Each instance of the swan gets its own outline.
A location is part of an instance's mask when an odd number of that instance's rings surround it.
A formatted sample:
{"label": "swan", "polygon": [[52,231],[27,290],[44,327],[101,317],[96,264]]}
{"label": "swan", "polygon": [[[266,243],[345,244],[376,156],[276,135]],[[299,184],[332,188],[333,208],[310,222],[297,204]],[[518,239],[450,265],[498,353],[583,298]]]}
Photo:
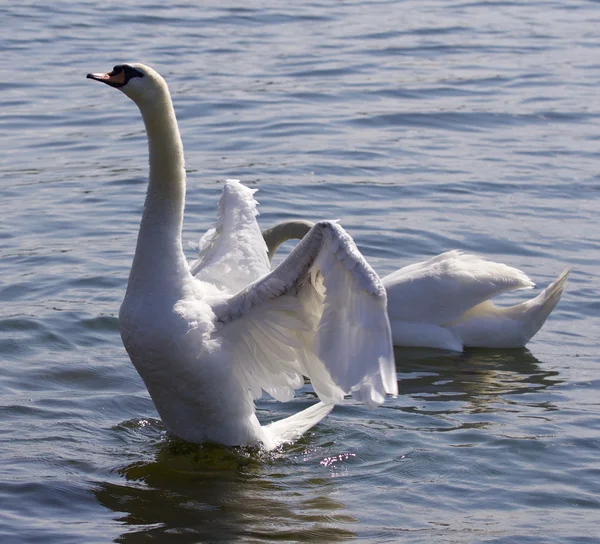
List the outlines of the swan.
{"label": "swan", "polygon": [[[525,273],[515,268],[474,255],[451,250],[424,261],[401,268],[382,278],[388,297],[388,315],[391,322],[393,341],[396,346],[428,347],[462,352],[465,347],[509,348],[523,347],[539,330],[560,299],[565,287],[570,268],[566,269],[535,298],[509,307],[498,307],[489,299],[509,290],[532,288],[534,284]],[[281,223],[263,232],[271,260],[280,244],[290,239],[301,239],[312,226],[310,221],[296,220]]]}
{"label": "swan", "polygon": [[[216,227],[204,236],[198,260],[190,266],[181,247],[186,185],[183,149],[171,97],[165,80],[152,68],[138,63],[115,66],[110,73],[89,73],[87,77],[118,89],[135,102],[141,112],[146,129],[149,151],[149,182],[126,293],[119,312],[120,333],[128,355],[143,380],[167,430],[187,442],[213,442],[229,446],[262,446],[268,450],[292,441],[321,420],[347,394],[373,408],[384,402],[386,394],[398,394],[389,320],[386,313],[386,294],[381,281],[359,252],[350,236],[336,222],[324,221],[317,223],[283,262],[272,271],[258,223],[254,192],[236,180],[227,180],[220,197]],[[289,401],[304,383],[303,374],[309,377],[321,401],[297,413],[268,425],[259,424],[254,403],[265,391],[279,401]]]}

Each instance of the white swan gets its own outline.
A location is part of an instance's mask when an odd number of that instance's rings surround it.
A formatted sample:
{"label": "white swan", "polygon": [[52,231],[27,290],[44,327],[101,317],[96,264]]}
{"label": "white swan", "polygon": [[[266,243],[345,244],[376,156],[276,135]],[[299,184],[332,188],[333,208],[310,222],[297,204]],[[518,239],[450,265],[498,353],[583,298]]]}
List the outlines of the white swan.
{"label": "white swan", "polygon": [[[266,247],[256,220],[256,204],[252,191],[233,179],[226,183],[219,204],[219,218],[215,229],[204,239],[200,259],[190,268],[182,249],[182,229],[185,195],[185,177],[183,149],[169,91],[164,79],[152,69],[139,63],[116,66],[111,73],[87,75],[122,91],[138,105],[146,127],[149,149],[150,171],[148,189],[127,290],[119,315],[121,337],[131,360],[144,381],[167,430],[185,440],[198,443],[207,441],[230,445],[253,445],[262,443],[267,450],[295,439],[325,416],[347,393],[373,407],[382,403],[386,394],[398,394],[385,291],[380,281],[344,230],[333,222],[318,222],[279,267],[271,271]],[[253,400],[266,391],[278,400],[290,400],[303,384],[303,374],[308,376],[322,401],[290,417],[265,426],[259,425]]]}
{"label": "white swan", "polygon": [[[382,278],[388,297],[388,313],[392,328],[393,342],[398,346],[430,347],[461,352],[465,347],[513,348],[522,347],[537,333],[558,302],[566,285],[569,267],[536,297],[522,303],[507,307],[498,307],[489,299],[504,292],[516,289],[531,288],[535,285],[523,272],[515,268],[480,257],[453,250],[441,254],[428,260],[404,267]],[[271,259],[279,245],[287,240],[295,238],[301,239],[312,226],[310,222],[299,220],[281,223],[263,233]]]}

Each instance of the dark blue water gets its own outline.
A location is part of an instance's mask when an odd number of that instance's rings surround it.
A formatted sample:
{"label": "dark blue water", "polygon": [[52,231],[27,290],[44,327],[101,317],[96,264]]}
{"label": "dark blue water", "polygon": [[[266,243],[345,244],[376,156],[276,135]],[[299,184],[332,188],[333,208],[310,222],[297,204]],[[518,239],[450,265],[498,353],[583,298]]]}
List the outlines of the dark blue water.
{"label": "dark blue water", "polygon": [[[600,383],[598,278],[600,274],[600,119],[599,78],[600,6],[597,2],[446,2],[438,1],[256,2],[244,6],[219,2],[161,4],[127,1],[19,3],[1,5],[0,107],[0,536],[2,542],[112,542],[299,541],[559,543],[597,542],[600,502]],[[155,67],[169,81],[185,146],[189,186],[184,237],[191,247],[213,222],[223,179],[235,177],[258,189],[263,228],[285,218],[340,219],[374,267],[382,274],[450,248],[478,252],[522,269],[543,287],[567,265],[574,266],[566,294],[539,334],[522,350],[471,350],[459,355],[420,349],[396,350],[400,395],[373,412],[349,400],[295,445],[274,454],[190,445],[166,437],[150,398],[121,346],[117,318],[135,243],[147,176],[147,146],[139,112],[127,98],[85,79],[85,74],[135,60]],[[260,401],[259,416],[268,420],[296,412],[314,396],[308,385],[290,404]],[[510,304],[532,295],[517,292],[503,298]]]}

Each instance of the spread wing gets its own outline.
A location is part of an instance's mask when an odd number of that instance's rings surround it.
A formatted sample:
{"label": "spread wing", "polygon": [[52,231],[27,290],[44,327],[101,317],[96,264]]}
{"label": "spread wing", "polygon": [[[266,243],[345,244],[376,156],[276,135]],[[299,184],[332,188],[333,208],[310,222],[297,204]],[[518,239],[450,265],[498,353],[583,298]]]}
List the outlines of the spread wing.
{"label": "spread wing", "polygon": [[441,254],[428,260],[404,267],[384,277],[382,281],[387,291],[389,313],[391,321],[420,322],[445,325],[457,319],[465,312],[476,305],[506,291],[533,287],[533,283],[526,274],[515,268],[474,255],[466,254],[453,250]]}
{"label": "spread wing", "polygon": [[303,383],[303,375],[308,376],[320,398],[327,402],[339,402],[347,393],[370,406],[382,404],[386,393],[397,395],[397,384],[390,328],[386,310],[386,294],[380,280],[359,252],[350,236],[335,222],[321,222],[316,224],[280,265],[270,273],[253,282],[235,295],[214,307],[220,334],[232,356],[238,363],[239,374],[257,398],[263,389],[279,400],[288,400]]}
{"label": "spread wing", "polygon": [[200,256],[191,266],[191,273],[201,280],[216,285],[220,290],[238,291],[270,270],[267,248],[256,220],[258,214],[256,201],[253,196],[255,190],[246,187],[236,180],[226,180],[218,206],[218,219],[215,227],[207,232],[200,241]]}

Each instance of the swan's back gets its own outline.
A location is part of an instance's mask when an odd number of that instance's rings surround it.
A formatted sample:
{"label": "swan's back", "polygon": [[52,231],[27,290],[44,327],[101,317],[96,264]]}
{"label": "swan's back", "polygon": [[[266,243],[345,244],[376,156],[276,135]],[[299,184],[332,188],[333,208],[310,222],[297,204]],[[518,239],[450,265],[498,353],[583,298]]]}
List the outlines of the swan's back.
{"label": "swan's back", "polygon": [[469,309],[490,298],[506,291],[533,287],[533,283],[522,271],[504,264],[490,261],[481,257],[453,250],[441,254],[428,260],[407,266],[392,273],[382,279],[388,295],[388,311],[391,321],[420,322],[438,325],[444,325],[457,319]]}

